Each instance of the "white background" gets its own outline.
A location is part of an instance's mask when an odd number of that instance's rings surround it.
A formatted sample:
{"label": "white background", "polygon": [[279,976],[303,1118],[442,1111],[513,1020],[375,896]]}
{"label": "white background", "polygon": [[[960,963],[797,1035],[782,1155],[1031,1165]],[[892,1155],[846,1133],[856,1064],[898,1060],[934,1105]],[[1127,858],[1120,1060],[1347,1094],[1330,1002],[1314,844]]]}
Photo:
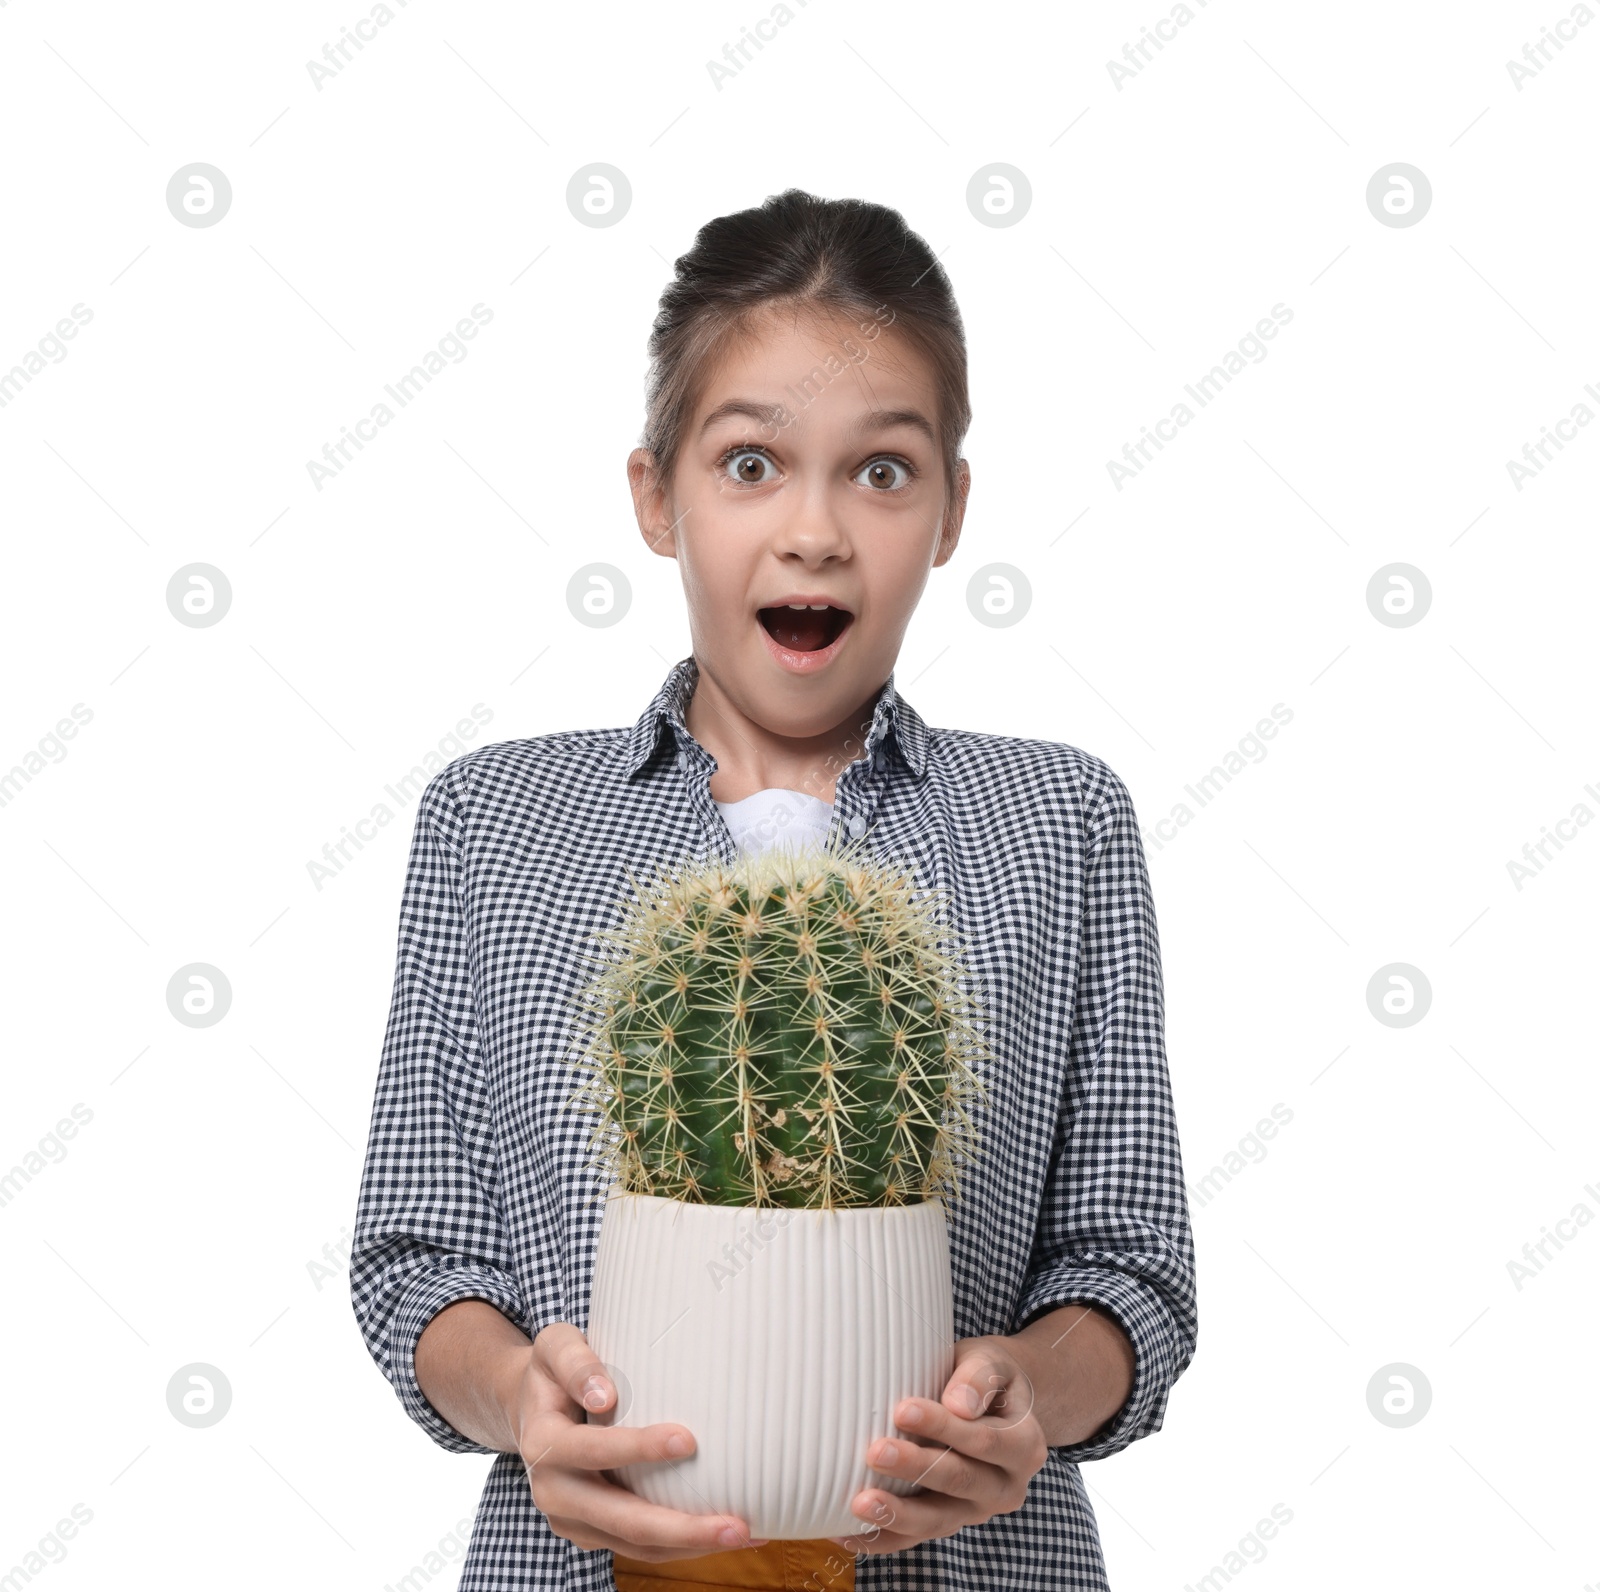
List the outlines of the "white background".
{"label": "white background", "polygon": [[[1517,488],[1506,464],[1582,401],[1599,415],[1593,136],[1600,26],[1591,21],[1519,88],[1505,64],[1570,11],[1550,4],[1289,7],[1214,0],[1119,89],[1106,65],[1169,7],[807,6],[720,89],[706,64],[769,12],[761,2],[569,10],[414,0],[319,90],[306,65],[368,12],[353,5],[70,7],[14,0],[0,7],[0,372],[23,360],[80,303],[93,318],[0,408],[6,601],[0,771],[23,763],[78,702],[93,715],[0,804],[11,1022],[0,1115],[0,1170],[23,1163],[77,1103],[93,1116],[0,1206],[7,1381],[0,1575],[79,1504],[93,1517],[41,1574],[49,1586],[385,1587],[470,1520],[489,1459],[446,1455],[408,1423],[356,1333],[338,1250],[352,1221],[413,811],[384,792],[481,703],[493,717],[474,743],[634,720],[689,640],[676,568],[639,539],[623,468],[641,426],[645,337],[671,264],[703,222],[791,185],[898,207],[952,276],[971,345],[973,494],[960,550],[930,581],[895,679],[928,723],[1068,741],[1105,758],[1129,783],[1144,826],[1165,962],[1170,1062],[1190,1189],[1280,1103],[1293,1119],[1209,1199],[1194,1197],[1201,1340],[1157,1435],[1086,1471],[1117,1592],[1193,1585],[1280,1503],[1293,1518],[1236,1577],[1251,1587],[1564,1588],[1598,1582],[1595,1314],[1600,1222],[1581,1226],[1519,1289],[1507,1264],[1579,1205],[1600,1216],[1593,995],[1599,830],[1579,826],[1519,890],[1506,865],[1580,804],[1600,814],[1594,705],[1597,425]],[[494,312],[468,351],[320,491],[306,467],[479,302]],[[1147,468],[1118,490],[1106,467],[1278,303],[1293,321]],[[1293,720],[1188,826],[1154,827],[1279,702]],[[233,206],[217,226],[180,226],[165,204],[169,178],[199,160],[227,174]],[[167,1413],[168,1380],[194,1361],[220,1368],[233,1390],[228,1416],[198,1431]],[[568,181],[595,161],[626,173],[633,206],[614,227],[580,226],[567,207]],[[1383,226],[1366,205],[1368,179],[1396,161],[1427,174],[1433,204],[1417,225]],[[168,610],[168,580],[191,562],[223,570],[233,599],[221,623],[192,629]],[[573,619],[566,582],[590,561],[625,572],[633,607],[607,630]],[[1000,161],[1026,174],[1032,206],[1015,226],[982,226],[965,201],[973,175]],[[173,1020],[168,980],[196,961],[225,971],[233,1003],[206,1029]],[[1033,606],[1007,628],[974,621],[967,585],[996,562],[1025,574]],[[1432,1005],[1403,1029],[1373,1018],[1368,981],[1391,962],[1424,972]],[[1392,562],[1426,574],[1432,606],[1410,627],[1381,624],[1365,593]],[[1426,1376],[1429,1413],[1395,1429],[1368,1410],[1374,1373],[1399,1362]],[[383,800],[397,817],[319,890],[307,864]]]}

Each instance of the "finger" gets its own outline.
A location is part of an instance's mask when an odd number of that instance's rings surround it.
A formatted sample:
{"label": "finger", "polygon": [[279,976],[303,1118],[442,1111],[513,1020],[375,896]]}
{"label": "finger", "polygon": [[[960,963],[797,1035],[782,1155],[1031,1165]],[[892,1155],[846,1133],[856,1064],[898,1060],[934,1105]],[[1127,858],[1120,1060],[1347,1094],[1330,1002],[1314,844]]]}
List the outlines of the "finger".
{"label": "finger", "polygon": [[972,1351],[958,1362],[941,1395],[941,1402],[958,1416],[972,1419],[994,1411],[998,1400],[1004,1409],[1004,1395],[1021,1370],[1016,1361],[1002,1350],[986,1346]]}
{"label": "finger", "polygon": [[877,1493],[867,1488],[852,1500],[852,1513],[865,1517],[858,1529],[844,1536],[829,1539],[849,1551],[871,1554],[897,1552],[933,1537],[950,1535],[972,1520],[969,1514],[943,1514],[930,1503],[921,1511],[912,1511],[908,1506],[917,1500]]}
{"label": "finger", "polygon": [[923,1540],[908,1533],[898,1533],[891,1531],[882,1531],[875,1534],[854,1534],[841,1538],[837,1537],[828,1539],[841,1547],[843,1552],[870,1555],[897,1552],[916,1545]]}
{"label": "finger", "polygon": [[894,1539],[902,1548],[909,1542],[923,1542],[934,1536],[953,1536],[965,1526],[984,1518],[984,1511],[964,1498],[949,1498],[943,1493],[924,1493],[916,1498],[904,1498],[895,1493],[880,1493],[869,1485],[850,1500],[850,1512],[862,1523],[852,1536],[867,1536],[872,1544],[868,1552],[895,1552],[883,1546],[883,1538]]}
{"label": "finger", "polygon": [[[708,1552],[728,1551],[721,1543],[710,1549],[700,1546],[683,1549],[670,1549],[626,1541],[596,1530],[582,1522],[568,1522],[553,1520],[552,1525],[558,1535],[567,1537],[583,1550],[605,1549],[650,1563],[663,1563],[681,1559],[702,1557]],[[761,1547],[772,1539],[742,1539],[731,1546]]]}
{"label": "finger", "polygon": [[615,1387],[602,1362],[576,1326],[565,1321],[546,1324],[533,1340],[534,1352],[542,1368],[567,1394],[576,1405],[596,1411],[603,1410],[616,1401]]}
{"label": "finger", "polygon": [[918,1397],[903,1399],[893,1412],[896,1426],[916,1440],[945,1444],[972,1458],[1004,1468],[1007,1433],[1014,1429],[1010,1415],[982,1416],[970,1419],[953,1414],[945,1404]]}
{"label": "finger", "polygon": [[524,1447],[524,1458],[543,1452],[545,1463],[560,1470],[605,1471],[636,1463],[677,1462],[693,1453],[696,1445],[692,1432],[678,1423],[658,1423],[641,1427],[621,1427],[592,1424],[551,1413],[533,1422],[531,1439]]}
{"label": "finger", "polygon": [[555,1471],[541,1482],[535,1502],[553,1523],[562,1522],[570,1526],[575,1541],[581,1533],[615,1539],[604,1544],[630,1552],[636,1547],[673,1548],[705,1553],[752,1545],[754,1540],[747,1522],[736,1514],[720,1513],[697,1514],[656,1505],[621,1487],[582,1473]]}
{"label": "finger", "polygon": [[971,1500],[981,1500],[998,1493],[1006,1479],[1004,1471],[992,1464],[974,1459],[945,1445],[932,1446],[901,1439],[885,1439],[872,1444],[868,1451],[868,1462],[873,1470],[912,1482],[947,1496]]}
{"label": "finger", "polygon": [[[669,1548],[627,1541],[595,1528],[586,1522],[550,1517],[552,1528],[559,1536],[566,1537],[583,1550],[604,1549],[652,1563],[665,1563],[673,1560],[703,1557],[709,1552],[728,1552],[728,1546],[720,1542],[711,1546],[699,1545],[687,1548]],[[733,1547],[761,1547],[771,1540],[741,1538]]]}
{"label": "finger", "polygon": [[[990,1373],[987,1379],[990,1385],[983,1398],[980,1415],[996,1417],[1003,1426],[1011,1427],[1020,1426],[1032,1415],[1037,1401],[1037,1392],[1031,1377],[1023,1366],[1014,1363],[1009,1374],[1003,1381],[998,1373]],[[967,1400],[958,1394],[956,1399],[965,1407]]]}
{"label": "finger", "polygon": [[585,1550],[602,1548],[653,1563],[662,1563],[677,1559],[693,1558],[737,1548],[763,1546],[772,1539],[752,1539],[741,1530],[730,1539],[719,1533],[717,1541],[684,1547],[668,1547],[652,1543],[633,1541],[599,1529],[586,1521],[552,1516],[552,1529]]}

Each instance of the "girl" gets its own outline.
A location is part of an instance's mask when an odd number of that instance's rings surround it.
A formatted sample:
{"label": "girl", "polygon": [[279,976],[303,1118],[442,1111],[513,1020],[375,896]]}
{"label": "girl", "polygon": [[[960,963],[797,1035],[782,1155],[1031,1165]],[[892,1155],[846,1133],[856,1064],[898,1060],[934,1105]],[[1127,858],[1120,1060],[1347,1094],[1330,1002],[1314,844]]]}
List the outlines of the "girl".
{"label": "girl", "polygon": [[[679,562],[693,643],[631,727],[553,733],[476,748],[439,773],[421,796],[402,904],[398,962],[355,1224],[350,1290],[360,1331],[409,1415],[447,1451],[495,1454],[460,1583],[463,1592],[533,1588],[681,1592],[707,1587],[1079,1592],[1107,1586],[1096,1524],[1078,1468],[1161,1428],[1169,1389],[1191,1360],[1197,1333],[1193,1248],[1165,1056],[1157,926],[1139,833],[1126,785],[1095,755],[1055,741],[929,727],[893,685],[901,641],[929,576],[955,553],[971,478],[959,449],[970,419],[963,329],[945,272],[895,210],[790,191],[703,227],[664,294],[653,332],[646,432],[628,467],[640,529],[651,551]],[[866,1458],[878,1474],[920,1482],[913,1496],[865,1488],[853,1502],[861,1529],[838,1541],[751,1543],[744,1520],[654,1507],[610,1481],[612,1467],[692,1453],[696,1434],[679,1425],[591,1427],[583,1411],[615,1409],[618,1391],[583,1337],[604,1192],[588,1165],[590,1119],[570,1110],[570,994],[586,975],[586,943],[635,877],[670,857],[735,856],[735,846],[863,837],[942,895],[979,987],[991,1062],[977,1158],[949,1210],[956,1366],[939,1400],[904,1399]]]}

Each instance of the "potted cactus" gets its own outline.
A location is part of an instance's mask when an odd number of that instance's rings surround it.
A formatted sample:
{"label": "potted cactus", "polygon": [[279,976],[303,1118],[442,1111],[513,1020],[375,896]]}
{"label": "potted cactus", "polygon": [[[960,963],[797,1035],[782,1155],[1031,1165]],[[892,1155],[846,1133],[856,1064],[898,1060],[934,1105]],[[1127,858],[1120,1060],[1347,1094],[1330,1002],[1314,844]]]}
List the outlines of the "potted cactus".
{"label": "potted cactus", "polygon": [[863,1457],[874,1438],[893,1434],[892,1411],[904,1396],[939,1397],[954,1365],[954,1330],[945,1201],[959,1194],[958,1168],[976,1149],[972,1109],[988,1093],[977,1072],[988,1053],[949,933],[909,873],[851,844],[664,867],[622,904],[622,926],[597,932],[599,969],[575,998],[582,1009],[581,1086],[568,1101],[595,1114],[591,1161],[608,1176],[586,1337],[618,1386],[618,1405],[590,1422],[635,1425],[681,1421],[697,1438],[691,1457],[623,1466],[613,1477],[649,1501],[692,1512],[736,1512],[758,1537],[811,1539],[860,1529],[849,1502],[863,1485],[906,1495],[920,1488],[870,1470]]}

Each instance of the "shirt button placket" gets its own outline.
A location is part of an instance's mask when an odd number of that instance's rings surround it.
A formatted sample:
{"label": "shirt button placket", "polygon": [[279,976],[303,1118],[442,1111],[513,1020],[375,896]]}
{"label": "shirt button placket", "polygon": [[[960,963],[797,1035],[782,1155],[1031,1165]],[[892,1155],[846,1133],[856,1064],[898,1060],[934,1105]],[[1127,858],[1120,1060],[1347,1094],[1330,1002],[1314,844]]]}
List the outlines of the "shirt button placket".
{"label": "shirt button placket", "polygon": [[708,863],[714,856],[729,864],[737,859],[738,849],[723,817],[710,793],[709,782],[712,771],[712,757],[685,731],[681,734],[678,762],[688,792],[690,804],[698,821],[702,839],[696,860]]}
{"label": "shirt button placket", "polygon": [[866,759],[858,759],[845,767],[838,775],[835,784],[835,823],[842,836],[851,841],[859,840],[866,832],[877,795],[876,782],[869,778],[871,770]]}

